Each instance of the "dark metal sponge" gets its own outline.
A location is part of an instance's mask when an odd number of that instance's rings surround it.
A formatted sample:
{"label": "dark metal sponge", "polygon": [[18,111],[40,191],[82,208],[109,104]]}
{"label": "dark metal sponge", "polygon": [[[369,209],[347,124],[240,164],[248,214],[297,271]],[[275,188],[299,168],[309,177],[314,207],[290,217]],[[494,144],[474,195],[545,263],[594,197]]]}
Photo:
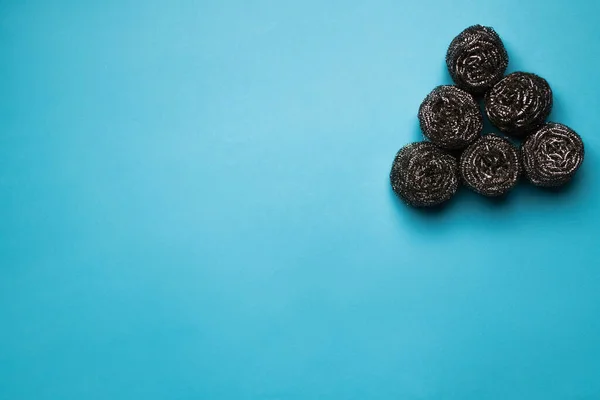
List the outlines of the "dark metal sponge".
{"label": "dark metal sponge", "polygon": [[584,147],[581,137],[574,131],[565,125],[554,123],[547,123],[534,133],[528,137],[522,145],[522,153],[524,169],[528,178],[534,185],[548,187],[560,186],[570,181],[581,165],[584,158]]}
{"label": "dark metal sponge", "polygon": [[546,80],[532,73],[516,72],[508,75],[494,86],[485,96],[485,111],[491,123],[501,131],[516,137],[524,137],[539,128],[545,121],[552,109],[553,97],[551,88]]}
{"label": "dark metal sponge", "polygon": [[511,142],[499,136],[492,134],[484,136],[468,147],[463,153],[460,159],[460,171],[464,184],[476,192],[486,196],[499,196],[505,194],[516,185],[520,172],[520,163],[518,150]]}
{"label": "dark metal sponge", "polygon": [[451,150],[464,148],[477,139],[483,128],[483,117],[477,103],[472,95],[454,86],[438,86],[430,93],[426,97],[420,106],[418,114],[421,128],[425,136],[435,144],[443,148]]}
{"label": "dark metal sponge", "polygon": [[430,142],[419,142],[410,144],[402,148],[397,154],[393,163],[390,175],[391,186],[394,191],[403,201],[412,206],[419,207],[426,207],[438,205],[450,199],[458,189],[459,183],[456,159]]}
{"label": "dark metal sponge", "polygon": [[493,28],[479,25],[475,25],[466,29],[453,39],[448,49],[446,57],[446,63],[450,74],[455,83],[461,88],[474,94],[482,94],[490,88],[501,79],[508,65],[508,55],[502,41]]}

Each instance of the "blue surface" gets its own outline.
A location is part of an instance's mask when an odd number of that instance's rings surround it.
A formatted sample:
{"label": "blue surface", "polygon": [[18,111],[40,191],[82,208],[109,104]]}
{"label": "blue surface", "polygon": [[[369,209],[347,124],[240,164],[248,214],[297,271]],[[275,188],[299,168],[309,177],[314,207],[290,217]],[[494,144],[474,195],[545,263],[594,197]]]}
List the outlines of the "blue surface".
{"label": "blue surface", "polygon": [[[585,400],[600,399],[600,281],[598,236],[600,180],[598,116],[600,79],[600,4],[592,1],[301,1],[2,1],[0,5],[0,400],[188,399],[336,399]],[[584,137],[587,157],[580,175],[566,191],[551,193],[523,185],[504,202],[491,201],[464,190],[443,213],[418,213],[397,202],[388,185],[389,166],[398,148],[419,137],[416,113],[421,100],[436,85],[450,82],[443,62],[448,43],[464,28],[474,22],[494,26],[504,39],[511,58],[509,69],[535,72],[547,78],[556,93],[552,119],[570,125]]]}

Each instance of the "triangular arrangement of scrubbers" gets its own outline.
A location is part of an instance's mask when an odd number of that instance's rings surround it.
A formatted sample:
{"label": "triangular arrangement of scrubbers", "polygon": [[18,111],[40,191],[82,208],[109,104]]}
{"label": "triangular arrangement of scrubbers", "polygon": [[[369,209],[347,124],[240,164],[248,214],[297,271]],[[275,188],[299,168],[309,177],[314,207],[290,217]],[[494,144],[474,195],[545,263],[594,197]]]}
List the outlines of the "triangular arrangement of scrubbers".
{"label": "triangular arrangement of scrubbers", "polygon": [[[553,101],[552,90],[546,80],[532,73],[520,72],[504,75],[508,65],[508,55],[500,37],[492,28],[476,25],[466,29],[451,41],[446,57],[446,64],[455,85],[439,86],[426,96],[418,111],[420,126],[427,141],[408,144],[397,153],[390,174],[392,188],[403,201],[414,207],[429,207],[444,203],[455,194],[461,183],[478,193],[487,196],[502,196],[512,189],[523,174],[535,186],[556,187],[569,182],[584,160],[584,147],[580,136],[567,126],[546,121],[552,109]],[[482,95],[486,117],[501,132],[522,142],[519,149],[508,139],[495,134],[482,135],[484,119],[477,100]]]}

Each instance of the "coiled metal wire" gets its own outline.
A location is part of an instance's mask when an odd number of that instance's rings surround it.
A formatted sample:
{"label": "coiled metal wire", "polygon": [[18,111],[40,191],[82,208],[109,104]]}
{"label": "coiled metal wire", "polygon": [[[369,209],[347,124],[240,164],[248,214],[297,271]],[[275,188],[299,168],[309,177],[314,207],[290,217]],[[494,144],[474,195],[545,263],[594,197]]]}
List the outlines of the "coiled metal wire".
{"label": "coiled metal wire", "polygon": [[508,75],[496,84],[485,96],[485,111],[491,123],[501,131],[516,137],[523,137],[540,127],[552,111],[553,97],[551,88],[546,80],[532,73],[516,72]]}
{"label": "coiled metal wire", "polygon": [[419,207],[430,207],[446,202],[456,193],[459,183],[456,159],[430,142],[419,142],[410,144],[402,148],[397,154],[393,163],[390,175],[391,186],[394,191],[403,201],[412,206]]}
{"label": "coiled metal wire", "polygon": [[509,60],[507,52],[502,41],[493,28],[479,25],[475,25],[466,29],[453,39],[448,49],[446,57],[446,63],[450,74],[455,83],[461,88],[474,94],[482,94],[490,88],[501,79],[508,65]]}
{"label": "coiled metal wire", "polygon": [[520,172],[520,162],[518,150],[511,142],[499,136],[492,134],[488,134],[479,139],[468,147],[463,153],[461,157],[459,167],[464,184],[476,192],[486,196],[499,196],[506,193],[515,186],[518,180]]}
{"label": "coiled metal wire", "polygon": [[463,149],[478,138],[483,128],[483,116],[477,103],[472,95],[454,86],[437,86],[430,94],[428,94],[420,106],[418,114],[421,128],[425,136],[435,144],[448,150]]}
{"label": "coiled metal wire", "polygon": [[556,123],[547,123],[534,133],[528,137],[522,145],[523,166],[528,178],[534,185],[548,187],[560,186],[570,181],[582,164],[584,157],[584,146],[581,138],[575,131],[564,125]]}

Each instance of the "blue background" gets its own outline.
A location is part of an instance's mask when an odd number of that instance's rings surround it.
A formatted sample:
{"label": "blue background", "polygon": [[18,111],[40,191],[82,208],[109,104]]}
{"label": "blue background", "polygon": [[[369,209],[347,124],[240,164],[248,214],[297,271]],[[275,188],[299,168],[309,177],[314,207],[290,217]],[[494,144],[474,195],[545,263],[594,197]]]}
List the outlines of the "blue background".
{"label": "blue background", "polygon": [[[474,399],[600,399],[600,283],[598,233],[600,202],[598,111],[600,107],[600,5],[592,1],[387,1],[383,0],[305,1],[82,1],[2,0],[0,12],[0,400],[87,399]],[[420,102],[435,85],[450,82],[443,60],[450,39],[474,22],[494,26],[503,38],[511,56],[509,69],[536,72],[548,80],[556,93],[552,120],[571,125],[586,142],[586,159],[578,179],[567,189],[555,194],[523,184],[504,201],[491,201],[463,189],[444,212],[422,213],[402,205],[389,189],[388,172],[395,153],[402,145],[420,138],[416,114]]]}

